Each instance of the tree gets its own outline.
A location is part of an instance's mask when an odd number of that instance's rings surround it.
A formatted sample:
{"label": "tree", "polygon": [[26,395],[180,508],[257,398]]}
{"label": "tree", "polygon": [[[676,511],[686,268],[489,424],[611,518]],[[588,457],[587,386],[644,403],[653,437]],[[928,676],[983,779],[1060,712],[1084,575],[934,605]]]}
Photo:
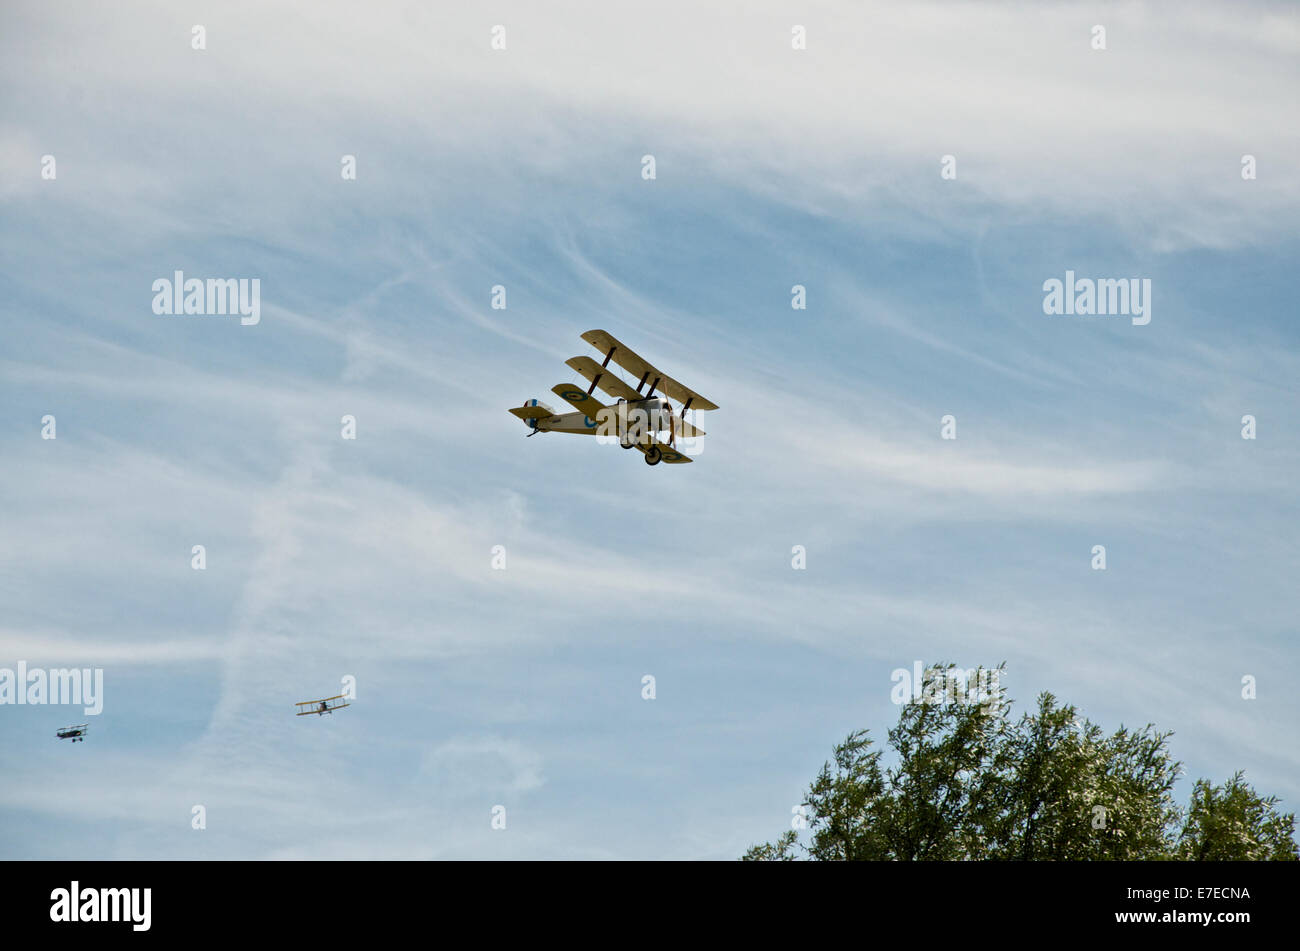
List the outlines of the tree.
{"label": "tree", "polygon": [[1279,800],[1277,796],[1261,797],[1243,781],[1243,773],[1239,771],[1223,786],[1214,786],[1202,778],[1195,784],[1189,808],[1179,836],[1175,857],[1186,860],[1211,861],[1296,860],[1298,856],[1294,837],[1295,813],[1279,814],[1275,808]]}
{"label": "tree", "polygon": [[[1276,797],[1261,798],[1237,775],[1221,788],[1199,780],[1186,815],[1175,804],[1171,792],[1181,766],[1168,752],[1169,732],[1121,728],[1110,735],[1046,692],[1039,696],[1036,710],[1012,723],[1009,704],[997,675],[1003,670],[965,672],[949,664],[927,670],[925,694],[906,700],[887,739],[897,761],[886,770],[867,730],[856,731],[841,743],[810,786],[805,801],[810,841],[801,845],[796,830],[747,851],[744,860],[794,860],[800,851],[815,860],[1016,860],[1295,859],[1294,814],[1278,814]],[[974,694],[967,689],[972,674],[993,688]]]}

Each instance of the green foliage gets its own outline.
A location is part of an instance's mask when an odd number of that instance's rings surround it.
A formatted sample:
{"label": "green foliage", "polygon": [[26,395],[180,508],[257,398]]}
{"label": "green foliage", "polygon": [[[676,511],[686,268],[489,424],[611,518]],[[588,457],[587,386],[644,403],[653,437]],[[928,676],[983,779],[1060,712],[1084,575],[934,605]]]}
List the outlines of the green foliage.
{"label": "green foliage", "polygon": [[[1009,702],[995,675],[991,688],[977,699],[966,693],[959,699],[928,690],[922,699],[908,699],[887,739],[898,761],[886,770],[867,730],[856,731],[834,749],[833,763],[825,764],[807,792],[808,844],[801,844],[796,830],[787,831],[775,842],[752,847],[742,858],[752,861],[794,860],[800,851],[813,860],[1200,860],[1297,859],[1294,814],[1278,814],[1276,797],[1261,798],[1237,775],[1221,788],[1198,780],[1186,814],[1173,801],[1172,788],[1181,768],[1168,751],[1169,732],[1121,728],[1110,735],[1046,692],[1039,696],[1036,711],[1011,722]],[[951,681],[954,665],[929,670],[928,686]]]}
{"label": "green foliage", "polygon": [[1294,860],[1300,858],[1294,838],[1295,813],[1281,814],[1274,808],[1279,801],[1276,796],[1260,797],[1243,779],[1240,770],[1225,784],[1216,787],[1203,779],[1196,781],[1189,809],[1178,840],[1175,857],[1186,860],[1211,861]]}
{"label": "green foliage", "polygon": [[746,861],[792,861],[796,859],[793,850],[797,842],[797,834],[793,829],[783,834],[776,842],[752,847],[742,858]]}

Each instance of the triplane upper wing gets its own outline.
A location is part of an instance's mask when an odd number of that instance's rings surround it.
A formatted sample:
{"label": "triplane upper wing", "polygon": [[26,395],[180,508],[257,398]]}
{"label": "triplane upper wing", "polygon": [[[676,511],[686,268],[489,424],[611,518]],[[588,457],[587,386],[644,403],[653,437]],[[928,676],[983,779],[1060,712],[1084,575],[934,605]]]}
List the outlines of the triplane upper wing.
{"label": "triplane upper wing", "polygon": [[[683,404],[683,412],[692,408],[700,410],[716,410],[718,406],[657,369],[604,330],[591,330],[582,334],[581,338],[606,355],[606,364],[611,360],[620,367],[640,379],[637,389],[646,384],[650,386],[649,393],[653,393],[656,388],[663,391],[667,396]],[[570,361],[568,365],[583,372]]]}

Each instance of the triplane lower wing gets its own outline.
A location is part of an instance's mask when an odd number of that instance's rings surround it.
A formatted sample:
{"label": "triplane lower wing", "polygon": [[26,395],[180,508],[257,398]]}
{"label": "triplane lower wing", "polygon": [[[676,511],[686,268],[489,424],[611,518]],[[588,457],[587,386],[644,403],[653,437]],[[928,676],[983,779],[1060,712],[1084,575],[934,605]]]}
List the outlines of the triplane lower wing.
{"label": "triplane lower wing", "polygon": [[[623,449],[638,448],[649,465],[690,463],[691,459],[676,448],[677,436],[692,438],[706,434],[684,418],[688,410],[717,410],[716,404],[671,378],[603,330],[593,330],[580,335],[605,355],[602,363],[584,355],[571,358],[565,364],[591,383],[585,388],[580,384],[558,384],[551,390],[577,411],[561,415],[534,398],[509,411],[532,429],[530,436],[542,432],[563,432],[594,435],[615,435]],[[639,379],[634,388],[610,367],[611,362]],[[608,407],[592,395],[597,388],[617,400]],[[658,434],[667,431],[667,444],[659,441]],[[669,399],[679,401],[680,409],[675,412]]]}
{"label": "triplane lower wing", "polygon": [[295,705],[301,709],[295,714],[299,716],[313,714],[322,715],[344,707],[350,706],[350,703],[331,703],[331,701],[346,700],[346,696],[341,695],[318,700],[299,702]]}

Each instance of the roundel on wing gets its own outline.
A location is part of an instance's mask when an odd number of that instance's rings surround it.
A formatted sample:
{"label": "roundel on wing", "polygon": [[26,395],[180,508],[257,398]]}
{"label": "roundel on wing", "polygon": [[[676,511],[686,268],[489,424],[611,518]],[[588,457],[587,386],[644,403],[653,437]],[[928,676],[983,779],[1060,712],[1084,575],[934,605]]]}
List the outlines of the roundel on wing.
{"label": "roundel on wing", "polygon": [[574,389],[559,394],[567,400],[572,400],[581,399],[586,396],[585,392]]}
{"label": "roundel on wing", "polygon": [[683,458],[678,452],[670,449],[662,450],[662,460],[665,462],[676,462]]}
{"label": "roundel on wing", "polygon": [[597,424],[595,420],[588,416],[584,416],[584,425],[588,428],[595,428]]}

